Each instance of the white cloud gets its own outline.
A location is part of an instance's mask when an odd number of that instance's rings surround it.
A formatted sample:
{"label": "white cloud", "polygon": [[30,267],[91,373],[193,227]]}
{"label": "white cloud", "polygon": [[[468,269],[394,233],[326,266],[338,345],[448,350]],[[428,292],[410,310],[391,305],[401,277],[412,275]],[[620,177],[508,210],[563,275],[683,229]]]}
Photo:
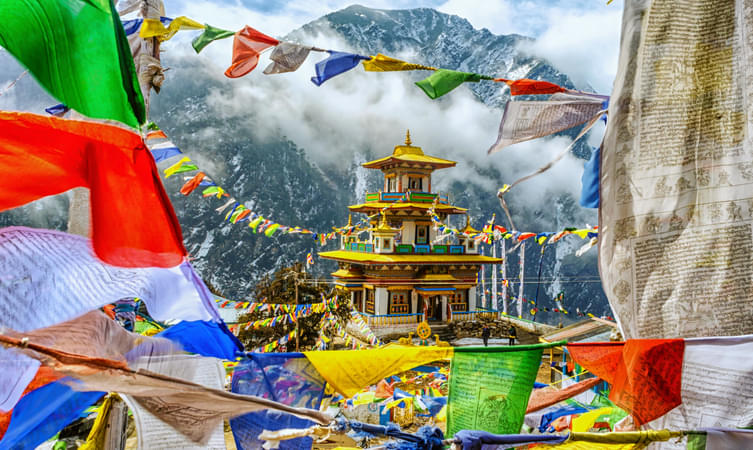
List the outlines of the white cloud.
{"label": "white cloud", "polygon": [[546,59],[561,71],[567,74],[580,86],[589,84],[600,93],[610,94],[617,67],[622,9],[619,5],[613,4],[598,10],[586,11],[553,11],[548,13],[549,26],[534,43],[526,46],[524,50]]}

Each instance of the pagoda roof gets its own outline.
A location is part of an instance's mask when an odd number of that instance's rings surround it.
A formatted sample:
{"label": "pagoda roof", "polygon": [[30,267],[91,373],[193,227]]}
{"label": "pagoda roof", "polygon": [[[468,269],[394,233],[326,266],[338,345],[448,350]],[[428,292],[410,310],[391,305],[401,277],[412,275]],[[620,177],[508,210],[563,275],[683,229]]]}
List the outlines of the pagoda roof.
{"label": "pagoda roof", "polygon": [[463,214],[467,212],[467,209],[451,205],[426,203],[412,202],[371,202],[353,205],[347,207],[352,211],[356,212],[379,211],[387,207],[387,212],[405,210],[417,210],[426,211],[432,208],[433,205],[436,212],[454,214]]}
{"label": "pagoda roof", "polygon": [[412,264],[441,265],[445,264],[449,265],[466,264],[497,264],[502,263],[503,259],[480,255],[470,254],[446,254],[438,255],[416,254],[382,254],[359,252],[343,250],[338,250],[317,253],[323,258],[346,262],[361,263],[369,263],[389,265],[394,264]]}
{"label": "pagoda roof", "polygon": [[421,147],[412,146],[408,130],[404,145],[399,145],[395,147],[392,154],[389,156],[361,164],[364,168],[381,169],[387,166],[396,165],[400,163],[405,163],[423,165],[429,166],[434,169],[446,168],[455,166],[457,162],[431,156],[425,155]]}
{"label": "pagoda roof", "polygon": [[339,269],[336,271],[331,273],[332,276],[339,278],[363,278],[363,274],[354,272],[346,269]]}

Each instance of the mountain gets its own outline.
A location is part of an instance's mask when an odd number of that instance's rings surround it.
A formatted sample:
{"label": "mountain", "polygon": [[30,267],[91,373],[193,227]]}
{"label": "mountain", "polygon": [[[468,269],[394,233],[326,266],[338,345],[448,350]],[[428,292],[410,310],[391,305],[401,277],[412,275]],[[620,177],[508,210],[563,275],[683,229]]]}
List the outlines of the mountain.
{"label": "mountain", "polygon": [[[418,129],[413,142],[429,154],[459,160],[458,167],[436,173],[438,190],[450,194],[455,204],[469,208],[472,221],[479,228],[496,213],[497,223],[507,225],[495,195],[497,188],[547,161],[535,148],[538,162],[518,151],[488,159],[484,150],[493,142],[502,108],[510,98],[503,83],[471,83],[432,103],[412,83],[427,75],[421,72],[374,74],[357,69],[316,87],[308,81],[314,63],[323,57],[315,52],[297,73],[265,77],[261,72],[265,63],[245,77],[234,81],[222,77],[223,67],[204,56],[169,48],[162,57],[168,76],[159,95],[152,94],[151,119],[216,182],[251,209],[279,223],[326,232],[347,222],[347,205],[363,200],[365,192],[381,189],[381,174],[361,168],[361,163],[390,153],[408,127]],[[355,5],[327,15],[291,32],[285,39],[367,54],[383,53],[427,65],[504,77],[545,79],[574,89],[572,81],[545,61],[518,50],[530,38],[518,35],[495,35],[485,29],[475,30],[467,20],[430,9],[378,10]],[[270,238],[254,234],[245,224],[231,225],[216,211],[227,199],[204,199],[196,192],[186,198],[178,192],[184,180],[180,175],[168,178],[165,183],[180,220],[189,251],[200,274],[229,299],[251,298],[255,279],[282,266],[304,260],[307,253],[322,248],[308,235],[277,235]],[[552,299],[559,291],[565,291],[565,308],[607,314],[609,309],[598,278],[595,249],[578,259],[573,253],[583,242],[571,236],[541,252],[538,244],[527,244],[525,298],[538,298],[540,307],[553,307]],[[518,230],[549,231],[596,222],[595,211],[579,208],[572,188],[581,174],[556,175],[554,170],[507,198]],[[62,196],[0,215],[0,224],[28,223],[59,228],[65,225],[66,196]],[[508,255],[507,275],[517,295],[518,249]],[[327,278],[335,264],[317,259],[313,271]],[[549,322],[570,321],[571,317],[553,313],[538,316]],[[582,145],[576,154],[587,158],[588,150]],[[555,141],[539,143],[542,152]],[[49,213],[39,220],[40,208]]]}

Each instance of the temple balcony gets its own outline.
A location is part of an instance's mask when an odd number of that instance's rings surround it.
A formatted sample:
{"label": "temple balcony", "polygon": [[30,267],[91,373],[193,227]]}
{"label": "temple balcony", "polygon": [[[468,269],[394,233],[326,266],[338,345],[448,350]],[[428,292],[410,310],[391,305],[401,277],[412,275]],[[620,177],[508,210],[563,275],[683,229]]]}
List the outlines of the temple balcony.
{"label": "temple balcony", "polygon": [[387,203],[402,202],[425,203],[433,203],[437,197],[440,204],[450,205],[449,199],[447,195],[427,192],[371,192],[366,194],[365,203]]}
{"label": "temple balcony", "polygon": [[[464,245],[440,245],[418,244],[396,244],[392,252],[381,251],[380,253],[407,254],[465,254],[466,250]],[[365,253],[375,253],[375,246],[373,242],[369,241],[356,241],[345,244],[344,250]]]}

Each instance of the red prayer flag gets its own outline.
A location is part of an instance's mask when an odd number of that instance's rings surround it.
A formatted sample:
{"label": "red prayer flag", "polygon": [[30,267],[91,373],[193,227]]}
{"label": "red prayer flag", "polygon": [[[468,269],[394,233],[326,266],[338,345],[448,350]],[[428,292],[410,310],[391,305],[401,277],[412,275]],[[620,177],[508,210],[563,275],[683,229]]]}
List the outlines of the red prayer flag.
{"label": "red prayer flag", "polygon": [[147,133],[146,139],[167,139],[167,137],[165,133],[161,130],[155,130],[157,131],[152,131]]}
{"label": "red prayer flag", "polygon": [[260,53],[267,48],[278,45],[279,41],[246,25],[243,29],[234,34],[232,65],[225,71],[225,75],[230,78],[236,78],[244,76],[253,70],[258,65]]}
{"label": "red prayer flag", "polygon": [[512,96],[523,95],[537,95],[552,94],[569,91],[567,89],[555,84],[545,81],[533,80],[529,79],[511,80],[501,78],[497,78],[493,81],[506,83],[509,87]]}
{"label": "red prayer flag", "polygon": [[0,211],[7,210],[50,195],[59,194],[75,187],[86,187],[90,189],[91,230],[93,249],[98,258],[111,265],[122,267],[173,267],[179,265],[186,255],[180,227],[169,199],[162,185],[153,157],[139,135],[125,128],[100,122],[63,119],[58,117],[0,111]]}
{"label": "red prayer flag", "polygon": [[206,176],[204,172],[198,172],[194,177],[189,180],[181,187],[180,192],[182,195],[187,196],[195,190],[200,184]]}
{"label": "red prayer flag", "polygon": [[681,379],[685,342],[681,339],[640,339],[623,342],[568,344],[566,348],[577,363],[592,373],[608,382],[611,386],[610,399],[616,404],[631,413],[638,426],[660,417],[682,403],[681,394]]}
{"label": "red prayer flag", "polygon": [[532,237],[536,237],[536,233],[528,232],[522,232],[518,237],[518,241],[523,241]]}

